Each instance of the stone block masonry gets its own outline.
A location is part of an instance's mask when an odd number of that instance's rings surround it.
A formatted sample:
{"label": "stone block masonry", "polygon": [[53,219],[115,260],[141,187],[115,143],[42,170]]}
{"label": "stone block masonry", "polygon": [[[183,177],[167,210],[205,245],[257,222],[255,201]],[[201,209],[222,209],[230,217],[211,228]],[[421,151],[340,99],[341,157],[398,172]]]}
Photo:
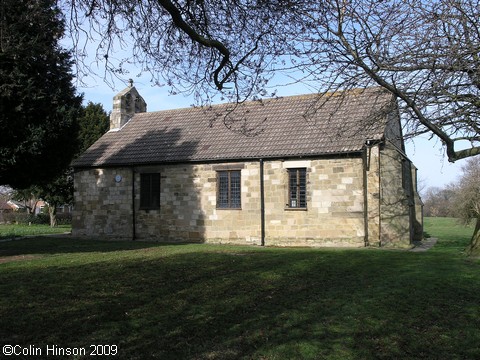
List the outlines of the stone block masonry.
{"label": "stone block masonry", "polygon": [[[271,175],[265,182],[266,234],[266,243],[270,245],[283,246],[364,246],[363,192],[362,188],[363,180],[362,159],[358,157],[351,158],[343,157],[336,159],[324,159],[297,161],[265,162],[265,171]],[[288,185],[287,169],[298,168],[307,168],[307,209],[291,209],[287,207]]]}
{"label": "stone block masonry", "polygon": [[[73,236],[109,237],[125,239],[131,239],[134,232],[137,239],[177,242],[187,241],[217,243],[260,244],[261,237],[260,177],[259,161],[241,163],[168,165],[128,168],[91,169],[78,171],[75,175],[75,194],[76,200],[73,218]],[[265,245],[287,246],[364,246],[364,220],[363,165],[361,157],[344,157],[336,159],[324,159],[293,161],[264,161],[265,218]],[[238,169],[241,173],[241,209],[221,209],[217,207],[217,170],[225,165],[230,169]],[[288,168],[307,168],[307,207],[303,209],[288,209]],[[140,173],[160,173],[160,210],[140,210]],[[132,171],[135,179],[134,200],[132,196]]]}
{"label": "stone block masonry", "polygon": [[92,169],[76,172],[74,177],[75,193],[75,199],[74,210],[72,220],[72,235],[77,236],[102,237],[131,238],[133,233],[132,220],[132,189],[131,170],[126,168]]}

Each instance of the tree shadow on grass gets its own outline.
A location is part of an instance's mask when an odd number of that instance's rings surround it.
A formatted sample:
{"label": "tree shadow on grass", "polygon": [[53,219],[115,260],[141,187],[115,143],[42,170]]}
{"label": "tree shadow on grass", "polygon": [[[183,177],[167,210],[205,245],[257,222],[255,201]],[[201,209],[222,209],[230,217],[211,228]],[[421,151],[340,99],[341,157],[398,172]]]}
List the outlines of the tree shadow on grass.
{"label": "tree shadow on grass", "polygon": [[91,264],[71,264],[4,269],[0,275],[3,296],[0,300],[0,337],[7,343],[34,344],[41,347],[45,344],[75,347],[92,343],[117,344],[119,349],[118,359],[317,359],[321,358],[348,359],[451,358],[479,358],[480,288],[476,269],[465,263],[449,263],[441,256],[416,256],[410,253],[365,251],[310,251],[291,249],[270,251],[241,251],[195,252],[117,261],[113,258]]}
{"label": "tree shadow on grass", "polygon": [[7,256],[27,255],[36,254],[51,254],[74,253],[108,252],[123,251],[156,248],[164,246],[184,245],[189,243],[177,244],[164,243],[141,241],[124,241],[106,240],[84,239],[78,239],[67,235],[65,236],[43,236],[31,237],[4,242],[0,242],[0,257]]}

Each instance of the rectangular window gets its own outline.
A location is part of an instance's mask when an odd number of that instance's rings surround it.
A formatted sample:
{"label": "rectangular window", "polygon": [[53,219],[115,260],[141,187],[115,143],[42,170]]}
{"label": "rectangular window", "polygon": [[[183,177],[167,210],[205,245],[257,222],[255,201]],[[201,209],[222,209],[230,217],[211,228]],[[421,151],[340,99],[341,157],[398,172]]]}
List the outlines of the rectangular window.
{"label": "rectangular window", "polygon": [[293,169],[288,169],[289,184],[288,187],[288,204],[290,208],[307,208],[306,199],[306,168],[295,168]]}
{"label": "rectangular window", "polygon": [[226,208],[241,209],[241,170],[230,170],[228,171],[217,171],[217,208]]}
{"label": "rectangular window", "polygon": [[149,210],[155,210],[160,208],[160,173],[144,173],[140,175],[140,209]]}
{"label": "rectangular window", "polygon": [[405,159],[402,159],[402,188],[407,191],[409,191],[410,182],[409,180],[411,175],[410,162]]}

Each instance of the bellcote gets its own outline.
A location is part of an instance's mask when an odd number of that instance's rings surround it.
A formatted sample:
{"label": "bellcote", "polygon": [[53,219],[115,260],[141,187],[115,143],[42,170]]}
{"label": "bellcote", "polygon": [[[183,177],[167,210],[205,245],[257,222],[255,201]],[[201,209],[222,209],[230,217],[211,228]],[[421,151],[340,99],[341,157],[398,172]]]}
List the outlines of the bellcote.
{"label": "bellcote", "polygon": [[110,116],[110,130],[117,130],[124,126],[133,116],[136,113],[147,112],[147,104],[133,85],[133,80],[130,79],[129,86],[113,97],[113,109]]}

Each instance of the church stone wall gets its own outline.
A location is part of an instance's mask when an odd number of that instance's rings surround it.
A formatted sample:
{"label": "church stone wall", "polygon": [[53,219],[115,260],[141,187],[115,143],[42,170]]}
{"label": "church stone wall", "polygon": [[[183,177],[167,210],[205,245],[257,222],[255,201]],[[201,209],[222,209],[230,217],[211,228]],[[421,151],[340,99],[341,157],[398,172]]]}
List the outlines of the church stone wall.
{"label": "church stone wall", "polygon": [[[73,235],[79,236],[110,237],[128,239],[133,237],[133,222],[135,222],[135,235],[137,239],[155,240],[171,242],[186,241],[217,243],[261,244],[260,169],[260,162],[253,161],[234,164],[171,165],[146,167],[84,170],[75,173],[75,208],[73,218]],[[264,161],[265,212],[265,244],[282,246],[364,246],[364,239],[362,173],[362,161],[360,157],[301,161]],[[238,168],[241,172],[241,209],[218,209],[216,205],[217,194],[216,171],[227,165],[229,169]],[[288,201],[288,181],[287,168],[305,167],[307,171],[307,209],[289,209],[286,205]],[[159,172],[161,176],[160,210],[139,210],[140,194],[140,176],[142,172]],[[132,170],[135,178],[135,200],[132,202]]]}
{"label": "church stone wall", "polygon": [[412,192],[412,183],[410,163],[400,151],[391,144],[387,143],[381,153],[380,160],[381,201],[380,204],[381,215],[380,246],[409,247],[413,236],[411,224],[414,208],[414,200]]}
{"label": "church stone wall", "polygon": [[[261,241],[260,161],[214,164],[189,164],[80,170],[75,173],[75,205],[73,217],[73,235],[106,238],[150,240],[169,242],[194,242],[252,244],[260,245]],[[364,158],[360,156],[323,159],[284,161],[264,161],[265,227],[265,245],[276,246],[408,246],[410,242],[410,204],[402,186],[402,158],[392,148],[381,154],[375,145]],[[225,168],[241,170],[241,209],[217,209],[217,171]],[[288,168],[307,168],[307,209],[288,209]],[[160,210],[140,210],[140,173],[156,173],[160,173]]]}
{"label": "church stone wall", "polygon": [[75,236],[83,236],[104,238],[105,237],[112,237],[124,239],[131,239],[133,231],[131,217],[132,209],[131,170],[124,168],[116,168],[112,169],[91,169],[76,172],[74,176],[74,194],[75,200],[72,218],[72,234]]}
{"label": "church stone wall", "polygon": [[[266,218],[266,244],[281,246],[364,246],[365,238],[364,224],[363,173],[362,159],[358,157],[350,158],[344,158],[275,162],[265,162],[265,196]],[[286,206],[288,193],[288,168],[307,168],[307,209],[290,209]]]}

